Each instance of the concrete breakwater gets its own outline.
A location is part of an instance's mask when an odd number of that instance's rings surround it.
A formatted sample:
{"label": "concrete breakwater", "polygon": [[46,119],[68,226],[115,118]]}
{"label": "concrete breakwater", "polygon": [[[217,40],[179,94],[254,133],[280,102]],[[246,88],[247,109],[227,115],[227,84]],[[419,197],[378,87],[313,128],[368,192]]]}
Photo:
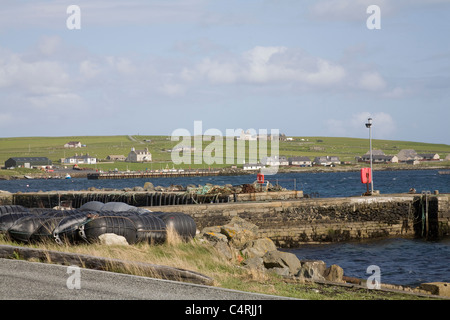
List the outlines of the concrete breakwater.
{"label": "concrete breakwater", "polygon": [[156,211],[171,212],[183,212],[193,217],[199,230],[205,227],[223,225],[229,222],[233,217],[238,216],[258,226],[259,237],[269,237],[280,247],[296,247],[304,243],[361,240],[388,237],[402,237],[436,239],[449,235],[450,225],[450,195],[445,194],[424,196],[419,194],[384,195],[368,197],[328,198],[317,199],[303,198],[301,191],[265,192],[246,193],[233,195],[213,196],[198,195],[193,198],[181,192],[168,193],[104,191],[67,191],[63,192],[44,192],[34,193],[0,194],[0,204],[15,204],[27,207],[44,207],[48,208],[69,203],[71,207],[76,208],[89,201],[122,202]]}
{"label": "concrete breakwater", "polygon": [[278,247],[297,247],[304,243],[329,242],[361,240],[389,237],[400,237],[438,239],[449,235],[450,227],[450,195],[444,195],[428,198],[427,203],[418,195],[384,195],[386,196],[315,199],[286,200],[220,204],[205,204],[193,206],[174,206],[154,207],[150,210],[161,211],[180,211],[191,215],[196,222],[199,229],[211,226],[223,225],[229,222],[234,216],[238,216],[258,226],[260,237],[267,237],[273,240]]}

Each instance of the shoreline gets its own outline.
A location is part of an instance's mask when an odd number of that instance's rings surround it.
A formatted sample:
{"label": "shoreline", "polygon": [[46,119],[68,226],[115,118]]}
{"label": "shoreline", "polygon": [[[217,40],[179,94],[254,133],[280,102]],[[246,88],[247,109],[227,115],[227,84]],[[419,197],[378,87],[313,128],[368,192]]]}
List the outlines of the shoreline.
{"label": "shoreline", "polygon": [[[0,180],[11,180],[42,179],[64,179],[65,174],[69,173],[72,178],[87,178],[88,174],[97,173],[97,170],[79,170],[68,169],[64,170],[59,170],[56,172],[41,172],[13,175],[0,175]],[[323,173],[346,172],[356,172],[367,166],[361,165],[341,165],[334,167],[325,167],[321,166],[305,167],[301,167],[283,166],[278,168],[276,174],[297,173]],[[450,166],[446,165],[435,166],[425,165],[403,165],[399,166],[387,165],[376,165],[372,168],[374,172],[379,171],[431,170],[450,170]],[[219,176],[248,175],[258,174],[259,170],[245,170],[241,169],[219,168]]]}

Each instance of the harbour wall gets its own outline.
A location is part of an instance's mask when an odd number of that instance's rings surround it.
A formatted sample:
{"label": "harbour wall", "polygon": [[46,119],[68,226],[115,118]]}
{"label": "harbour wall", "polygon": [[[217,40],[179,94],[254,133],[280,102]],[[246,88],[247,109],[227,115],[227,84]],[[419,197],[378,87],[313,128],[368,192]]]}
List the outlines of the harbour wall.
{"label": "harbour wall", "polygon": [[205,204],[193,206],[178,206],[148,207],[152,211],[183,212],[192,216],[196,222],[199,229],[210,226],[220,226],[229,222],[233,217],[238,216],[255,224],[259,227],[259,235],[273,240],[277,246],[286,248],[299,246],[306,243],[315,243],[364,240],[393,237],[439,239],[449,235],[450,225],[450,218],[449,195],[443,195],[428,198],[428,224],[422,218],[425,201],[420,201],[422,197],[417,195],[397,196],[388,196],[339,198],[284,200],[265,202],[261,201],[255,202],[219,204]]}
{"label": "harbour wall", "polygon": [[52,192],[0,194],[0,204],[19,204],[28,207],[44,207],[48,208],[63,204],[76,208],[89,201],[113,202],[123,202],[148,209],[152,211],[183,212],[193,217],[199,230],[209,226],[219,226],[229,223],[233,217],[238,216],[253,223],[259,227],[259,236],[271,238],[279,247],[296,247],[305,243],[315,243],[362,240],[392,237],[438,239],[449,235],[450,225],[450,195],[446,194],[425,196],[416,194],[384,195],[368,197],[328,198],[303,198],[301,191],[277,192],[265,192],[224,196],[221,200],[217,197],[198,198],[194,201],[183,203],[183,199],[191,199],[184,193],[168,193],[93,191],[77,191]]}

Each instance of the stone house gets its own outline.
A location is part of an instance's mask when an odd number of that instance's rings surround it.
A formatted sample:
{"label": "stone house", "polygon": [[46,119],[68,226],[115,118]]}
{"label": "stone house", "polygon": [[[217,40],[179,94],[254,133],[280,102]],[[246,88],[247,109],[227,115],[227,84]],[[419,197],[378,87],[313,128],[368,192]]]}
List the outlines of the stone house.
{"label": "stone house", "polygon": [[152,160],[152,156],[148,149],[149,148],[146,148],[142,150],[137,150],[133,147],[128,155],[128,156],[126,159],[127,162],[151,162]]}

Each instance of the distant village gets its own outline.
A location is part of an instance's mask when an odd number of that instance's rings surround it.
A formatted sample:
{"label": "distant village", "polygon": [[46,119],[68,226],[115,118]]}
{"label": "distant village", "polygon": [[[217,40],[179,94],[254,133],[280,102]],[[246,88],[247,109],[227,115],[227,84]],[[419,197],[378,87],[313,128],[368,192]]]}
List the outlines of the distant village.
{"label": "distant village", "polygon": [[[243,163],[243,170],[258,170],[268,166],[305,167],[321,166],[326,167],[333,167],[339,165],[346,165],[356,163],[370,163],[370,150],[366,154],[355,157],[355,162],[341,161],[339,157],[334,155],[320,156],[312,158],[305,156],[297,156],[289,157],[281,155],[264,157],[257,163]],[[401,163],[415,165],[425,162],[444,161],[450,161],[450,153],[445,159],[441,159],[438,153],[417,153],[415,150],[409,149],[400,150],[397,155],[387,155],[381,150],[372,150],[372,162],[375,164],[386,164]],[[8,169],[19,167],[32,168],[47,168],[53,165],[52,161],[46,157],[12,157],[5,161],[5,168]],[[104,161],[111,162],[119,161],[124,162],[139,163],[152,162],[152,155],[147,148],[139,149],[132,147],[127,156],[114,154],[108,155]],[[81,152],[74,152],[74,155],[60,159],[60,164],[73,166],[97,164],[100,161],[97,158]],[[283,134],[275,136],[267,135],[254,135],[249,132],[242,131],[241,135],[235,139],[249,141],[265,139],[270,140],[276,137],[282,141],[293,141],[293,138],[287,137]],[[81,149],[87,146],[79,141],[70,141],[63,145],[67,149]],[[174,152],[194,152],[195,148],[188,146],[178,146],[173,149],[165,151]],[[320,147],[315,147],[318,151],[322,151]]]}

